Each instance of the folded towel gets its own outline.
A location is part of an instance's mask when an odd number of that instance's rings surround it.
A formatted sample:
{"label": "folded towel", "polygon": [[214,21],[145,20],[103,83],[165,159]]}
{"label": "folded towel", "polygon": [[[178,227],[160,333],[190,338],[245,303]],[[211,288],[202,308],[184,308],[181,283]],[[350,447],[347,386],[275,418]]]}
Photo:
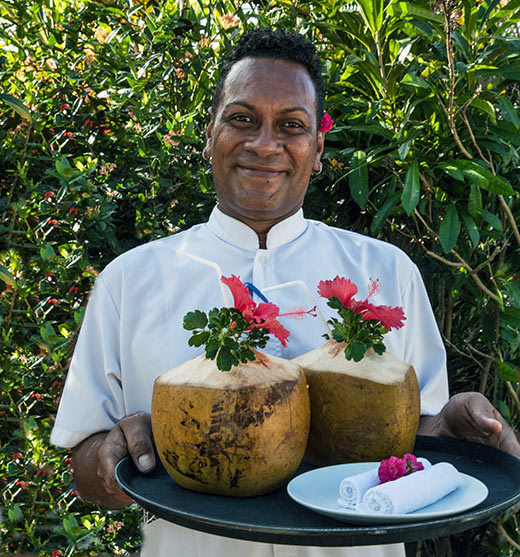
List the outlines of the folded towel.
{"label": "folded towel", "polygon": [[403,514],[411,512],[436,502],[454,490],[462,484],[462,477],[453,465],[444,462],[433,465],[429,468],[371,488],[365,493],[362,504],[368,511],[389,514]]}
{"label": "folded towel", "polygon": [[[338,505],[344,508],[355,510],[362,500],[363,496],[367,490],[378,485],[380,482],[378,475],[378,466],[368,471],[348,477],[342,480],[339,487],[339,497],[337,501]],[[424,469],[431,467],[431,463],[426,458],[420,458],[417,460],[423,464]]]}

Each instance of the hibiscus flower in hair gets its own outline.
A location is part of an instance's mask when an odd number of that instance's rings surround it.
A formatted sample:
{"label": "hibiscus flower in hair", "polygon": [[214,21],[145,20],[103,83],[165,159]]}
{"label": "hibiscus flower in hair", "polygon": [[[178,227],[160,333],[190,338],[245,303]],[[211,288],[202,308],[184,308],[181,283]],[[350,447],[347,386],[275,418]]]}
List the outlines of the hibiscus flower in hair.
{"label": "hibiscus flower in hair", "polygon": [[404,324],[405,316],[401,307],[392,307],[385,305],[374,305],[368,300],[380,290],[379,280],[371,280],[366,299],[358,300],[354,297],[358,292],[357,286],[347,278],[337,276],[333,279],[322,281],[318,284],[318,294],[327,299],[328,306],[338,311],[340,319],[332,318],[328,321],[331,326],[332,338],[338,342],[345,343],[345,357],[349,360],[360,361],[371,347],[379,355],[384,353],[386,348],[383,342],[383,335],[391,330],[401,328]]}
{"label": "hibiscus flower in hair", "polygon": [[285,348],[290,333],[277,319],[283,315],[275,304],[268,302],[256,303],[251,297],[248,287],[235,274],[229,277],[222,277],[221,281],[230,288],[233,298],[233,307],[214,308],[207,314],[199,310],[192,311],[185,315],[183,323],[184,328],[193,331],[188,343],[191,347],[205,346],[205,353],[207,358],[216,360],[217,367],[222,371],[229,371],[233,366],[255,360],[254,348],[265,348],[270,334],[274,335]]}

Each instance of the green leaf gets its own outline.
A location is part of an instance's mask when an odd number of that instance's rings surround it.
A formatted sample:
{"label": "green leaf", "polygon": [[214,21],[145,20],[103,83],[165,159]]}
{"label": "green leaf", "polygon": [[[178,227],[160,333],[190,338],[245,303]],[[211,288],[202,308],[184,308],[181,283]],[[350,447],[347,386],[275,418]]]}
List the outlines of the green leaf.
{"label": "green leaf", "polygon": [[0,93],[0,100],[6,103],[12,108],[19,114],[30,122],[32,121],[32,117],[30,109],[26,106],[17,98],[10,94],[4,93]]}
{"label": "green leaf", "polygon": [[482,112],[489,116],[492,123],[496,125],[496,118],[495,109],[492,103],[480,98],[475,98],[470,104],[475,107]]}
{"label": "green leaf", "polygon": [[410,71],[403,78],[400,82],[406,85],[410,85],[417,88],[430,90],[431,86],[428,82],[421,77]]}
{"label": "green leaf", "polygon": [[51,244],[47,243],[46,243],[40,247],[40,255],[43,260],[47,260],[57,256]]}
{"label": "green leaf", "polygon": [[353,156],[351,162],[351,168],[349,176],[349,186],[351,195],[353,199],[362,210],[365,209],[369,194],[368,175],[368,170],[366,154],[364,151],[356,151]]}
{"label": "green leaf", "polygon": [[420,199],[420,185],[419,166],[418,162],[415,158],[408,170],[405,178],[404,187],[401,197],[401,202],[406,212],[409,216],[412,214]]}
{"label": "green leaf", "polygon": [[501,313],[501,317],[503,321],[506,321],[511,324],[512,327],[520,328],[520,308],[511,308],[509,307],[504,309]]}
{"label": "green leaf", "polygon": [[455,205],[451,204],[448,208],[439,229],[439,237],[444,253],[448,253],[456,246],[460,230],[460,226],[458,212]]}
{"label": "green leaf", "polygon": [[4,266],[0,263],[0,279],[6,283],[13,287],[16,287],[16,279],[14,275]]}
{"label": "green leaf", "polygon": [[400,198],[400,192],[396,192],[388,198],[383,205],[378,211],[374,217],[372,221],[370,229],[372,234],[375,235],[383,226],[387,217],[397,204]]}
{"label": "green leaf", "polygon": [[183,327],[187,330],[203,329],[208,323],[207,315],[203,312],[199,310],[195,310],[195,311],[187,313],[184,317],[183,322]]}
{"label": "green leaf", "polygon": [[504,288],[507,294],[508,300],[513,307],[514,308],[520,308],[520,282],[511,280],[504,284]]}
{"label": "green leaf", "polygon": [[207,331],[202,331],[202,332],[192,335],[188,341],[188,345],[190,346],[197,347],[204,345],[209,338],[211,332]]}
{"label": "green leaf", "polygon": [[482,212],[482,218],[491,226],[496,230],[500,232],[503,232],[503,227],[502,222],[499,217],[492,213],[484,209]]}
{"label": "green leaf", "polygon": [[466,214],[462,214],[463,222],[469,237],[474,247],[478,246],[480,239],[480,234],[475,222],[471,216]]}
{"label": "green leaf", "polygon": [[477,183],[471,183],[470,188],[470,192],[468,200],[468,210],[471,216],[475,219],[479,219],[482,214],[482,197],[481,193],[480,188]]}
{"label": "green leaf", "polygon": [[15,523],[22,521],[24,517],[20,506],[18,505],[14,505],[14,506],[8,509],[8,517],[10,522]]}
{"label": "green leaf", "polygon": [[348,360],[354,360],[356,363],[362,360],[368,348],[366,344],[358,341],[354,341],[347,345],[345,349],[345,355]]}
{"label": "green leaf", "polygon": [[246,362],[255,360],[255,354],[249,347],[245,346],[241,346],[238,351],[238,356],[241,362],[246,363]]}
{"label": "green leaf", "polygon": [[62,156],[55,161],[55,166],[58,173],[66,178],[68,178],[72,176],[74,172],[68,160],[65,156]]}
{"label": "green leaf", "polygon": [[517,371],[513,366],[506,362],[498,360],[494,360],[497,366],[498,372],[500,378],[505,381],[516,382],[520,380],[520,377]]}
{"label": "green leaf", "polygon": [[506,96],[502,95],[498,95],[498,100],[502,110],[507,116],[507,118],[516,129],[520,128],[520,118],[517,111],[510,101]]}
{"label": "green leaf", "polygon": [[443,162],[437,165],[450,175],[457,179],[460,179],[460,172],[465,177],[469,179],[470,183],[477,183],[480,188],[493,193],[504,195],[516,195],[515,191],[509,182],[495,175],[475,161],[465,160],[452,160]]}
{"label": "green leaf", "polygon": [[388,14],[395,17],[408,16],[413,16],[420,20],[431,21],[438,24],[443,24],[444,20],[442,16],[430,9],[415,5],[411,2],[388,2]]}
{"label": "green leaf", "polygon": [[233,366],[238,364],[239,362],[238,358],[232,353],[230,349],[224,346],[219,351],[216,362],[217,368],[222,371],[230,371]]}
{"label": "green leaf", "polygon": [[210,338],[210,339],[206,345],[205,353],[207,358],[212,359],[214,359],[220,347],[220,344],[218,340],[213,338]]}
{"label": "green leaf", "polygon": [[508,420],[510,419],[510,410],[506,403],[502,400],[501,401],[500,399],[496,401],[496,407],[505,419]]}
{"label": "green leaf", "polygon": [[459,181],[464,181],[464,175],[461,169],[457,165],[452,162],[442,162],[437,166],[446,172],[450,176],[454,178]]}

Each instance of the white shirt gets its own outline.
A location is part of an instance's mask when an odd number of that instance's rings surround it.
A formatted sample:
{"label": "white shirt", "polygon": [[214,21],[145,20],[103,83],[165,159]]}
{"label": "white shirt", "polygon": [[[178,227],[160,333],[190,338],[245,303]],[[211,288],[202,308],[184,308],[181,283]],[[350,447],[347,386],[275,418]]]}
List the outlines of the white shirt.
{"label": "white shirt", "polygon": [[[389,352],[414,366],[421,391],[421,413],[426,416],[438,413],[448,398],[445,352],[423,283],[417,268],[401,250],[390,244],[303,218],[302,210],[274,226],[267,234],[267,249],[259,249],[257,234],[243,223],[225,215],[215,207],[208,222],[180,233],[133,249],[112,261],[99,276],[89,302],[67,378],[51,439],[54,444],[71,448],[95,432],[110,430],[119,419],[138,411],[150,412],[154,378],[202,352],[188,346],[189,332],[182,328],[184,314],[195,309],[206,311],[223,305],[217,274],[206,266],[178,255],[178,250],[218,263],[224,275],[238,274],[243,282],[251,282],[261,290],[271,286],[296,280],[304,280],[326,320],[335,314],[316,293],[318,282],[340,275],[348,278],[358,286],[357,300],[366,298],[370,280],[380,279],[380,293],[370,301],[379,305],[402,306],[406,317],[405,327],[386,334],[384,340]],[[186,551],[177,551],[184,557],[251,556],[258,557],[294,555],[310,557],[355,555],[346,549],[296,548],[244,542],[198,533],[158,520],[149,525],[148,531],[154,530],[153,543],[145,528],[145,546],[141,555],[159,557],[161,543],[166,548],[172,543],[179,548],[186,544]],[[291,332],[287,347],[283,348],[275,338],[270,340],[264,351],[290,359],[322,345],[324,331],[321,320],[310,317],[300,321],[286,316],[280,320]],[[269,292],[268,299],[279,306],[282,313],[310,305],[300,287]],[[385,555],[402,555],[402,548],[392,554],[392,546],[383,546]],[[368,555],[380,555],[373,547]]]}

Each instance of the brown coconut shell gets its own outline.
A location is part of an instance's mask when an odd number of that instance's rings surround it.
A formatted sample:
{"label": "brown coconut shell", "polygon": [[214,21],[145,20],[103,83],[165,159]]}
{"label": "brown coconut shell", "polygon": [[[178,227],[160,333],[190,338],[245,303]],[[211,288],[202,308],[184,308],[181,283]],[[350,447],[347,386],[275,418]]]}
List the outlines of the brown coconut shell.
{"label": "brown coconut shell", "polygon": [[303,368],[308,382],[311,405],[311,424],[305,460],[317,465],[325,465],[365,461],[379,461],[386,458],[412,452],[420,418],[420,392],[414,368],[386,352],[380,356],[370,349],[360,362],[348,361],[344,354],[344,344],[329,340],[326,344],[293,360]]}
{"label": "brown coconut shell", "polygon": [[228,372],[219,372],[214,361],[199,356],[161,375],[154,383],[151,417],[154,439],[161,460],[170,476],[182,487],[207,493],[236,496],[253,496],[267,493],[279,487],[294,475],[303,457],[307,441],[310,417],[310,405],[304,374],[298,365],[290,361],[256,352],[256,361],[240,364]]}

